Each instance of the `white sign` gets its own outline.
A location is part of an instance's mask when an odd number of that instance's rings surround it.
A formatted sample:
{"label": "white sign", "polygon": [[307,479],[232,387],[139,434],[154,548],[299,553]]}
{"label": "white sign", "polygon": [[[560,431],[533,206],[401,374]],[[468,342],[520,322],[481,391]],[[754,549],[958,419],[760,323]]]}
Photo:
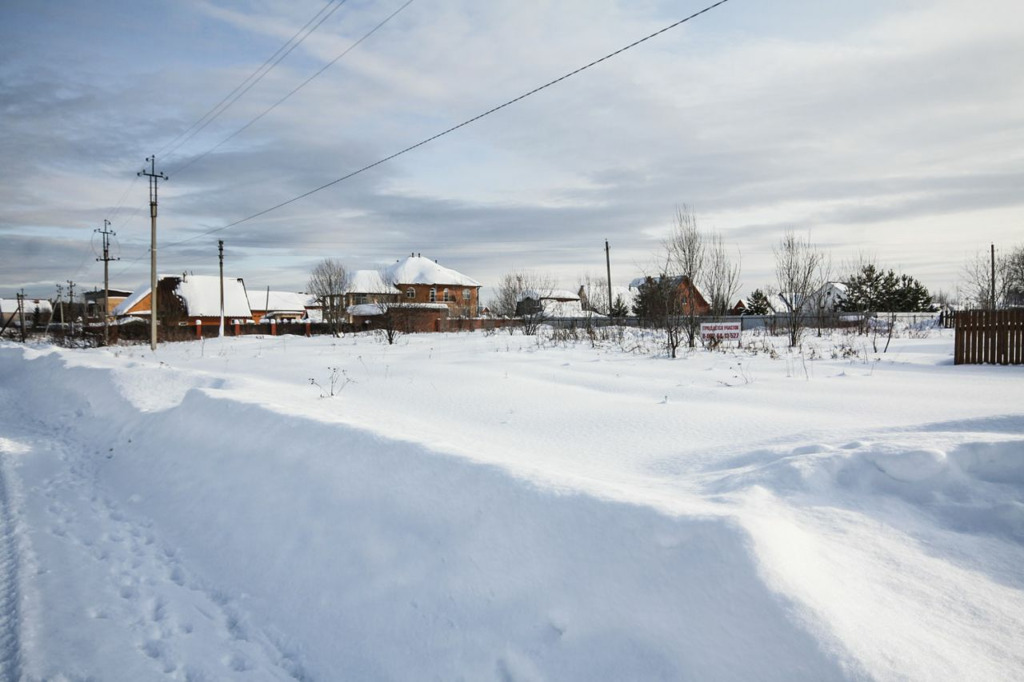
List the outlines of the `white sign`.
{"label": "white sign", "polygon": [[701,327],[700,331],[703,338],[710,339],[710,338],[739,340],[741,336],[741,322],[736,321],[734,322],[723,322],[701,323]]}

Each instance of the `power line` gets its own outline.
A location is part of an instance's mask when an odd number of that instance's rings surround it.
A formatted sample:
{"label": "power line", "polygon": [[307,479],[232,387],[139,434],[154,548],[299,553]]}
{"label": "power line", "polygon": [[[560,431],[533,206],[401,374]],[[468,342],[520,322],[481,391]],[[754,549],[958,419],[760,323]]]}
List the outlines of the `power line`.
{"label": "power line", "polygon": [[308,197],[403,155],[460,129],[570,78],[576,75],[694,19],[724,4],[730,0],[719,0],[705,8],[621,48],[529,91],[434,135],[381,159],[292,198],[236,221],[166,246],[172,248],[199,238],[223,231],[267,214]]}
{"label": "power line", "polygon": [[257,69],[216,105],[186,130],[163,147],[158,153],[169,155],[186,143],[210,124],[250,90],[344,4],[348,0],[339,0],[337,4],[331,7],[335,0],[330,1],[294,35]]}
{"label": "power line", "polygon": [[[325,16],[320,17],[334,4],[336,0],[329,1],[287,41],[283,44],[254,71],[211,109],[188,128],[162,147],[157,153],[161,154],[169,148],[173,152],[203,129],[249,90],[314,31],[328,18],[348,0],[342,0]],[[110,221],[116,220],[128,196],[139,180],[136,174],[109,216]],[[120,230],[141,211],[141,207],[137,207],[119,226]],[[302,35],[314,22],[318,23]],[[78,270],[84,267],[84,259]]]}
{"label": "power line", "polygon": [[366,40],[411,4],[415,0],[407,0],[406,2],[337,56],[268,108],[233,133],[211,148],[182,165],[174,169],[171,173],[177,175],[215,151],[229,141],[246,130],[280,105],[340,60]]}

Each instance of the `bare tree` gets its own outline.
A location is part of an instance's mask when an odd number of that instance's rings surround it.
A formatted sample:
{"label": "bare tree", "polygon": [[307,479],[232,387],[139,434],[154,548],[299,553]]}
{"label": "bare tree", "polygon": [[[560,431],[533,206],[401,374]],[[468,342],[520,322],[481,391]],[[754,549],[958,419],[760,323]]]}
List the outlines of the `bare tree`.
{"label": "bare tree", "polygon": [[312,271],[307,285],[308,291],[318,302],[321,307],[324,321],[330,328],[335,335],[340,334],[345,318],[345,312],[344,297],[348,282],[348,274],[346,268],[338,259],[326,258],[317,263]]}
{"label": "bare tree", "polygon": [[[502,276],[496,288],[490,307],[495,314],[508,318],[517,318],[525,335],[535,335],[545,316],[543,300],[549,296],[554,288],[553,280],[546,275],[524,271],[511,271]],[[512,333],[514,327],[508,326],[509,332]]]}
{"label": "bare tree", "polygon": [[810,310],[815,295],[829,280],[830,264],[827,254],[814,245],[807,239],[798,238],[792,231],[786,233],[774,250],[776,265],[776,281],[779,291],[779,297],[784,303],[788,317],[790,347],[798,346],[809,315],[816,311]]}
{"label": "bare tree", "polygon": [[732,300],[739,290],[740,262],[738,256],[734,259],[730,257],[720,233],[702,230],[692,209],[685,205],[676,210],[674,230],[664,245],[667,256],[663,276],[673,276],[677,278],[679,293],[683,297],[680,313],[682,320],[682,331],[690,347],[694,347],[700,328],[700,318],[708,313],[718,316],[726,314],[730,308]]}
{"label": "bare tree", "polygon": [[378,312],[378,331],[389,345],[393,345],[401,335],[412,331],[412,317],[415,311],[415,304],[404,302],[404,294],[398,290],[397,283],[393,275],[388,267],[384,267],[379,270],[379,277],[378,292],[373,293],[373,303],[376,307]]}
{"label": "bare tree", "polygon": [[740,289],[740,260],[738,252],[735,259],[730,258],[720,233],[715,232],[706,236],[705,255],[706,261],[702,277],[698,284],[709,304],[711,314],[715,316],[727,315],[732,306],[731,302]]}
{"label": "bare tree", "polygon": [[677,351],[683,340],[687,336],[688,320],[684,306],[684,298],[680,293],[680,276],[675,277],[665,274],[667,264],[657,276],[646,276],[638,288],[634,311],[643,325],[649,325],[664,332],[666,352],[672,358],[677,358]]}

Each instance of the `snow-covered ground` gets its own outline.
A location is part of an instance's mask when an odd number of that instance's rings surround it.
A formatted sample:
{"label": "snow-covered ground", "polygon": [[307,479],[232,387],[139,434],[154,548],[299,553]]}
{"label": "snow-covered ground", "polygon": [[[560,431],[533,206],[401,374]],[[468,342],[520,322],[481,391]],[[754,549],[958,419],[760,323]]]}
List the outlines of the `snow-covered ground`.
{"label": "snow-covered ground", "polygon": [[493,334],[409,335],[390,347],[372,336],[240,338],[160,346],[78,350],[0,345],[0,680],[831,680],[1024,680],[1024,367],[954,367],[949,331],[894,340],[887,354],[875,355],[863,337],[809,338],[802,353],[768,352],[772,339],[744,338],[761,352],[699,350],[675,360],[635,351],[648,341],[631,337],[596,343]]}

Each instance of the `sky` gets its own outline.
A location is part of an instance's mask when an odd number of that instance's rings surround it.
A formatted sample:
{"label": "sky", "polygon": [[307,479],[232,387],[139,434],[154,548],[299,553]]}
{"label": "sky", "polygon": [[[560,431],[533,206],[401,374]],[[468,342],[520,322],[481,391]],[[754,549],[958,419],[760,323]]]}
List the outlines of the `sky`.
{"label": "sky", "polygon": [[[225,241],[225,272],[258,289],[303,290],[315,263],[330,256],[352,269],[374,269],[415,251],[489,285],[511,270],[537,271],[572,289],[586,276],[603,277],[607,239],[614,284],[655,271],[679,206],[691,207],[703,229],[719,232],[742,265],[742,295],[774,282],[774,247],[790,229],[829,253],[837,278],[862,258],[915,276],[932,290],[955,291],[965,261],[994,245],[1004,251],[1024,240],[1024,19],[1012,0],[868,0],[856,3],[732,0],[587,70],[392,160],[259,217],[243,220],[373,164],[698,12],[711,1],[625,0],[331,0],[183,0],[176,2],[2,0],[0,9],[0,295],[54,296],[56,283],[76,282],[79,292],[103,285],[99,230],[108,219],[114,232],[109,285],[129,290],[149,280],[150,223],[146,180],[137,176],[151,154],[168,180],[159,184],[158,271],[217,274],[217,239]],[[182,137],[314,18],[328,17],[256,84],[194,135]]]}

